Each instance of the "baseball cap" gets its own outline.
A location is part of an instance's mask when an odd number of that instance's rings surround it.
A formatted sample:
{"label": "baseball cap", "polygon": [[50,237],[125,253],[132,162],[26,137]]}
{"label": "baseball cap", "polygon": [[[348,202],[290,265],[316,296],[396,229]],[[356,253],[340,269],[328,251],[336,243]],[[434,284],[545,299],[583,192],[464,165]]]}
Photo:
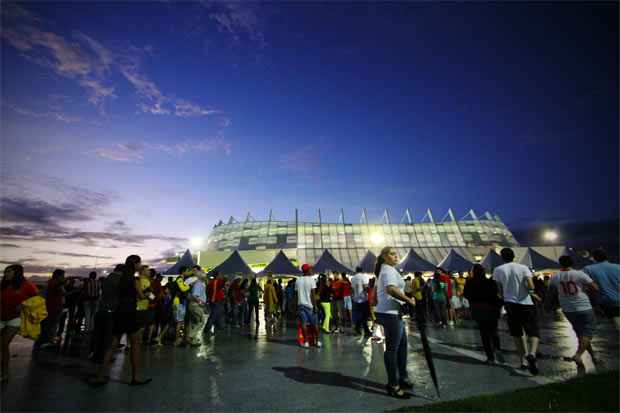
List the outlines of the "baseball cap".
{"label": "baseball cap", "polygon": [[302,273],[306,274],[310,273],[313,267],[309,264],[306,263],[301,266]]}

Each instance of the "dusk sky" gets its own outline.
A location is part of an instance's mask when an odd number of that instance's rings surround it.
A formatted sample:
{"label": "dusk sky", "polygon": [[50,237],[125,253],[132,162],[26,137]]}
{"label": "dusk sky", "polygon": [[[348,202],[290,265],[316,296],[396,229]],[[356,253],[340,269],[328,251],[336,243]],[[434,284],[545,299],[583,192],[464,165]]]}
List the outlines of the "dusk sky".
{"label": "dusk sky", "polygon": [[[23,2],[2,2],[1,195],[0,259],[3,264],[19,261],[33,271],[51,266],[86,267],[110,265],[135,252],[151,262],[187,248],[190,237],[207,237],[213,225],[232,216],[242,220],[248,211],[259,220],[272,208],[275,219],[292,219],[298,207],[301,219],[315,220],[318,207],[326,220],[336,220],[342,207],[348,220],[357,223],[364,206],[376,220],[387,207],[398,221],[407,207],[419,219],[429,207],[439,219],[451,207],[459,219],[469,210],[496,212],[517,235],[533,228],[590,225],[610,229],[617,239],[619,206],[618,53],[618,2],[588,3],[463,2],[459,3],[325,3]],[[580,240],[563,239],[569,245]]]}

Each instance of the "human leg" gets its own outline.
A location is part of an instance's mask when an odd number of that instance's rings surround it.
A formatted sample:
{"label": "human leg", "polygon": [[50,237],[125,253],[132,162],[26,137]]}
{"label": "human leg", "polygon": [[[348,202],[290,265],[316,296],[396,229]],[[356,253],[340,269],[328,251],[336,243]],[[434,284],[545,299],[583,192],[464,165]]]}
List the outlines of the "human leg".
{"label": "human leg", "polygon": [[0,332],[1,342],[1,365],[0,379],[3,380],[8,378],[9,372],[9,368],[10,352],[9,348],[12,340],[19,330],[19,327],[11,326],[6,325]]}

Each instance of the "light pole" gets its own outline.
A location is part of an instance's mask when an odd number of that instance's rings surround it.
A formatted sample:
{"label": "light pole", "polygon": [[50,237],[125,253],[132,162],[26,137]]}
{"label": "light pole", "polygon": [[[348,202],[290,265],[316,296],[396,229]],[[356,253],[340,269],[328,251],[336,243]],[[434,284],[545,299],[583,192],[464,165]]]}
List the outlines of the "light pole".
{"label": "light pole", "polygon": [[201,252],[201,248],[204,242],[204,238],[196,236],[198,237],[192,237],[190,240],[190,244],[193,248],[198,250],[197,257],[197,264],[200,265]]}

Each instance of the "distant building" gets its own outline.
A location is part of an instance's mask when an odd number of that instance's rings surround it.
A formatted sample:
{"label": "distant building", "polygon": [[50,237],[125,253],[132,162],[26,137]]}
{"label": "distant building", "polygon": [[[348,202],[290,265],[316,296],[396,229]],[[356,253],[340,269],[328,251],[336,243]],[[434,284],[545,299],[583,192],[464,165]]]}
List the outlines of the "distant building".
{"label": "distant building", "polygon": [[[453,249],[472,261],[480,261],[490,250],[508,246],[514,248],[518,258],[525,247],[521,247],[511,232],[496,214],[486,212],[479,216],[471,209],[463,218],[457,220],[450,209],[440,220],[436,220],[429,209],[419,222],[412,219],[410,211],[406,210],[399,223],[394,223],[387,209],[379,223],[370,223],[364,209],[358,224],[346,222],[342,210],[338,222],[322,222],[320,209],[317,222],[300,222],[295,209],[295,220],[283,221],[271,219],[271,211],[267,220],[255,220],[249,215],[241,222],[232,217],[225,224],[221,221],[214,227],[208,238],[207,250],[200,253],[200,265],[215,266],[234,250],[238,250],[249,265],[267,264],[280,250],[284,250],[288,257],[300,263],[315,263],[326,248],[337,260],[350,268],[354,267],[370,249],[375,255],[386,245],[395,247],[402,259],[411,248],[431,263],[439,263]],[[536,249],[544,255],[555,260],[563,247],[541,247]]]}

